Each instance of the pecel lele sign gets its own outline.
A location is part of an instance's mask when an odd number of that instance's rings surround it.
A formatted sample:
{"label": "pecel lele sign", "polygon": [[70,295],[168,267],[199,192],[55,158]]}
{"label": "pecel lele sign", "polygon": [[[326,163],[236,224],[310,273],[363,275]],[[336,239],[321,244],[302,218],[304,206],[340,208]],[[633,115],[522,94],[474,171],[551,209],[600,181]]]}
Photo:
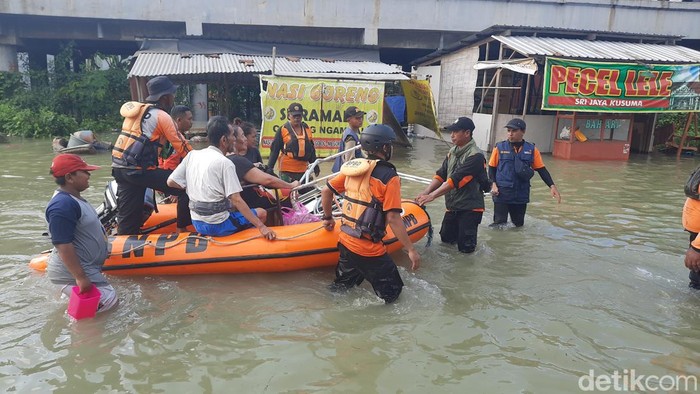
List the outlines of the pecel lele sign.
{"label": "pecel lele sign", "polygon": [[700,64],[671,65],[667,64],[641,64],[581,61],[553,58],[546,58],[545,68],[542,109],[599,112],[700,112]]}

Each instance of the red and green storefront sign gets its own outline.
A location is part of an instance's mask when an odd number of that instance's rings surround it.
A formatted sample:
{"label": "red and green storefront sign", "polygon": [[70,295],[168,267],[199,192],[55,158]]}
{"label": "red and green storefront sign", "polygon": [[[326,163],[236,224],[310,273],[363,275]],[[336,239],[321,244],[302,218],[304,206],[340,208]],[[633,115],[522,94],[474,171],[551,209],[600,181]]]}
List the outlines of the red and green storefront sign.
{"label": "red and green storefront sign", "polygon": [[545,66],[542,109],[553,110],[604,112],[700,112],[700,64],[645,64],[580,61],[547,57]]}

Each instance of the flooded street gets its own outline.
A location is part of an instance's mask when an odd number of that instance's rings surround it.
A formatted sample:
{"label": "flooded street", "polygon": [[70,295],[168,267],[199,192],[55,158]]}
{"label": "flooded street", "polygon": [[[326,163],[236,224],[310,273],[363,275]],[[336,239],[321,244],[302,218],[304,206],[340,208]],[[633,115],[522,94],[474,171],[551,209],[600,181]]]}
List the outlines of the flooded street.
{"label": "flooded street", "polygon": [[[397,303],[385,306],[366,284],[344,295],[332,295],[325,287],[334,277],[333,268],[275,274],[175,277],[110,277],[121,303],[112,313],[73,323],[65,312],[67,303],[43,274],[30,271],[26,265],[31,257],[50,246],[42,213],[56,185],[48,172],[52,156],[50,141],[28,140],[0,146],[0,225],[4,234],[0,242],[0,390],[19,392],[166,392],[170,393],[235,392],[526,393],[562,393],[586,389],[586,375],[609,375],[634,370],[637,375],[700,375],[700,292],[690,290],[683,258],[689,240],[681,225],[684,183],[699,159],[658,154],[632,156],[628,162],[581,162],[542,157],[562,195],[561,205],[552,199],[538,175],[533,178],[533,190],[524,228],[489,229],[493,213],[490,198],[480,227],[477,251],[472,256],[458,253],[455,246],[441,245],[438,233],[444,210],[442,197],[428,206],[435,230],[434,244],[427,248],[425,238],[416,244],[424,265],[413,273],[405,253],[394,254],[406,286]],[[398,171],[429,178],[440,165],[448,146],[432,139],[416,140],[413,149],[395,149]],[[85,157],[89,163],[104,165],[90,179],[91,188],[82,194],[95,206],[101,204],[103,187],[110,178],[108,155]],[[414,198],[425,186],[403,181],[403,197]]]}

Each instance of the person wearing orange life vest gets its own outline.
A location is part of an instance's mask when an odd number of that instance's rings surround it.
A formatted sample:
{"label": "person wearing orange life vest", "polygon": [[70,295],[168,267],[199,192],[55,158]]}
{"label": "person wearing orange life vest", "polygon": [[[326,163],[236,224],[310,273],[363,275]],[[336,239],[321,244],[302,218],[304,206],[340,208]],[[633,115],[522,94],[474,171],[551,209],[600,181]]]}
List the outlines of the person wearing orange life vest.
{"label": "person wearing orange life vest", "polygon": [[686,267],[690,270],[689,275],[689,287],[700,290],[700,237],[697,236],[700,231],[700,196],[698,193],[698,185],[693,184],[693,190],[686,190],[686,200],[683,208],[682,217],[683,228],[690,233],[689,240],[689,246],[686,252],[684,262]]}
{"label": "person wearing orange life vest", "polygon": [[[301,179],[307,168],[308,163],[314,162],[317,158],[313,140],[312,132],[308,125],[302,121],[303,113],[303,108],[301,104],[297,103],[293,103],[288,107],[287,114],[288,122],[283,125],[277,132],[271,145],[271,150],[267,165],[272,170],[279,158],[279,165],[280,177],[287,182],[297,181]],[[314,168],[314,172],[317,176],[321,169],[317,166]]]}
{"label": "person wearing orange life vest", "polygon": [[177,225],[181,231],[191,223],[188,205],[189,201],[183,190],[169,187],[166,182],[172,171],[157,168],[159,153],[165,143],[170,142],[178,155],[183,158],[193,149],[182,134],[177,130],[176,126],[168,112],[174,106],[176,87],[165,75],[148,80],[147,87],[149,95],[146,99],[146,103],[128,102],[121,107],[120,113],[125,119],[119,136],[112,151],[112,174],[117,182],[118,212],[118,234],[138,234],[143,223],[143,207],[146,188],[150,188],[178,196]]}
{"label": "person wearing orange life vest", "polygon": [[340,255],[336,268],[336,278],[329,288],[333,291],[343,291],[358,285],[366,278],[372,286],[375,293],[387,303],[392,303],[398,298],[402,290],[403,282],[394,262],[387,252],[382,239],[386,232],[386,224],[390,226],[399,242],[406,248],[414,270],[420,266],[420,256],[409,238],[401,217],[401,202],[400,181],[396,169],[389,161],[392,154],[392,143],[395,139],[394,131],[386,125],[371,125],[365,129],[360,138],[361,147],[368,153],[368,159],[358,158],[345,163],[341,168],[340,173],[328,181],[322,192],[323,225],[326,230],[333,231],[335,224],[332,214],[333,194],[342,194],[344,198],[338,247]]}

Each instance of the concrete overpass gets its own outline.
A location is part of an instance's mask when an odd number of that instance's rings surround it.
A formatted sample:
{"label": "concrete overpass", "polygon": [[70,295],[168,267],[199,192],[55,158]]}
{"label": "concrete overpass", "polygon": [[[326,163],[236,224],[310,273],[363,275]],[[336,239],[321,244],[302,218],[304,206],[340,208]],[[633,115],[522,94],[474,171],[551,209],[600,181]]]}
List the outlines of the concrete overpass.
{"label": "concrete overpass", "polygon": [[16,52],[29,52],[30,62],[41,68],[43,55],[57,53],[61,45],[70,40],[75,41],[83,56],[87,57],[96,51],[126,55],[134,54],[141,38],[174,38],[195,37],[218,39],[371,48],[379,49],[383,62],[404,64],[473,33],[495,25],[532,26],[684,36],[681,44],[696,48],[700,45],[700,4],[697,0],[688,2],[636,0],[446,0],[433,1],[413,0],[365,0],[347,1],[325,0],[212,0],[196,2],[181,0],[130,2],[110,0],[2,0],[0,4],[0,70],[17,69]]}

